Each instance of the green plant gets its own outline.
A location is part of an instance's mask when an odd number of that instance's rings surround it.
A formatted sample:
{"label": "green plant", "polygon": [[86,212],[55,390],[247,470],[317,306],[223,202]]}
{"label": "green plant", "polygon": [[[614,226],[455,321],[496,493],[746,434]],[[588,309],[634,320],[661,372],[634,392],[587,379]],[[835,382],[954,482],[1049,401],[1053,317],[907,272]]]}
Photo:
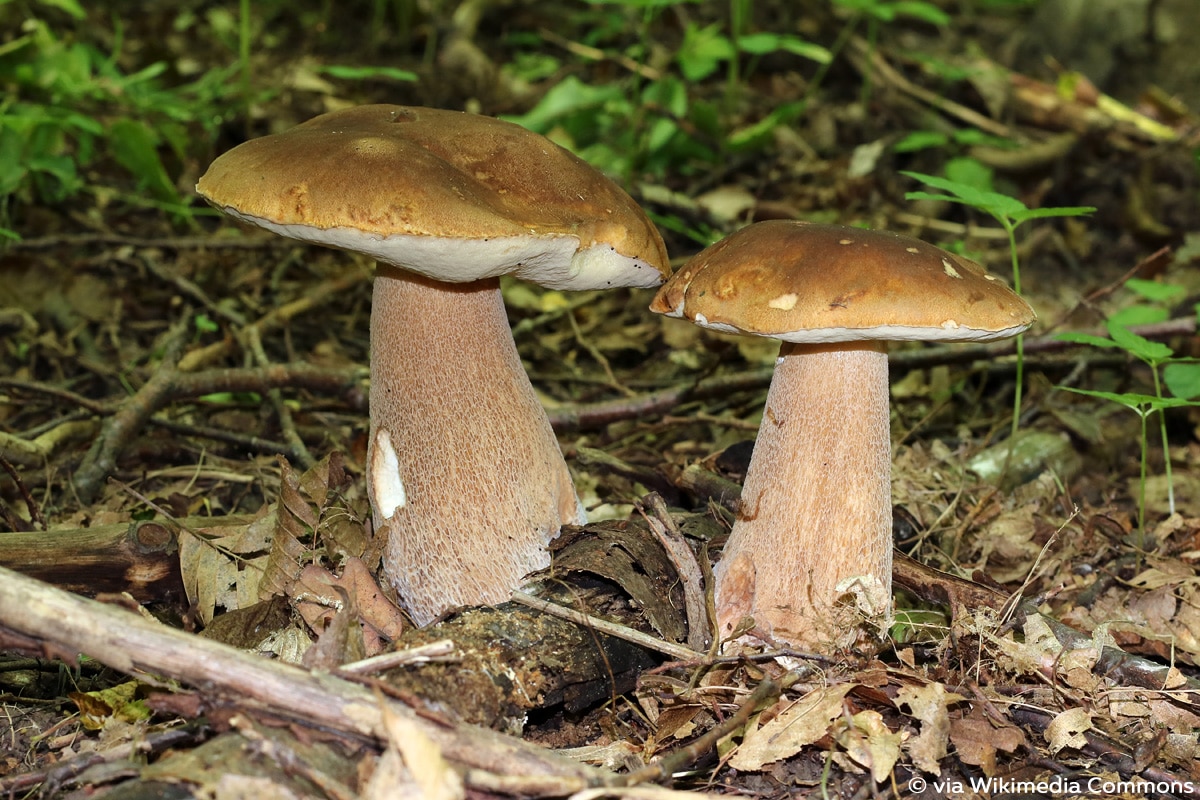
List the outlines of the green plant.
{"label": "green plant", "polygon": [[[1193,359],[1177,358],[1169,345],[1149,340],[1131,331],[1130,326],[1161,322],[1167,318],[1168,310],[1160,304],[1182,296],[1185,291],[1183,287],[1132,278],[1126,285],[1145,301],[1129,307],[1109,319],[1106,325],[1108,337],[1078,332],[1065,332],[1057,335],[1060,340],[1109,349],[1119,349],[1145,363],[1151,371],[1153,395],[1130,392],[1119,393],[1064,387],[1073,392],[1114,402],[1135,412],[1141,421],[1139,497],[1138,502],[1138,547],[1142,548],[1145,538],[1145,495],[1148,453],[1148,419],[1157,411],[1164,457],[1164,469],[1168,490],[1168,513],[1175,513],[1174,489],[1165,414],[1167,408],[1200,405],[1194,398],[1200,396],[1200,364]],[[1164,394],[1164,385],[1170,396]]]}
{"label": "green plant", "polygon": [[[240,63],[206,73],[191,84],[176,87],[166,86],[167,64],[159,61],[132,72],[124,72],[117,62],[123,42],[123,27],[115,19],[111,53],[58,31],[42,18],[30,17],[21,25],[21,35],[0,47],[0,79],[10,90],[0,104],[0,236],[17,238],[9,223],[13,202],[58,203],[85,191],[101,191],[84,180],[85,170],[103,158],[109,158],[136,181],[136,192],[120,196],[128,202],[165,208],[181,219],[190,219],[189,202],[182,198],[162,157],[166,153],[181,161],[192,138],[190,128],[197,126],[212,134],[221,118],[216,109],[226,107],[239,88],[231,78],[241,67]],[[88,21],[83,9],[72,0],[44,0],[39,7],[65,12],[76,24]]]}
{"label": "green plant", "polygon": [[961,148],[981,145],[1001,149],[1017,149],[1020,145],[1012,140],[986,133],[974,128],[956,129],[951,133],[940,131],[925,130],[911,131],[891,146],[894,153],[909,153],[929,149],[944,148],[955,151]]}
{"label": "green plant", "polygon": [[[712,168],[726,152],[754,151],[767,142],[773,129],[796,117],[804,106],[800,102],[782,103],[763,118],[743,127],[735,125],[737,90],[760,56],[783,51],[824,64],[832,57],[826,49],[794,35],[749,31],[750,0],[730,0],[729,24],[688,22],[666,68],[654,69],[642,67],[655,40],[653,24],[661,10],[678,0],[587,0],[592,7],[587,44],[630,69],[625,78],[602,85],[592,85],[572,75],[554,85],[530,111],[507,118],[537,132],[551,136],[604,171],[629,178],[642,172],[660,178],[668,174],[685,175]],[[560,65],[519,53],[514,62],[525,80],[540,80],[553,73]],[[724,67],[727,88],[720,103],[701,96],[692,86],[715,76]],[[514,36],[509,42],[540,47],[541,37]],[[628,39],[625,18],[636,14],[637,36]]]}
{"label": "green plant", "polygon": [[[1009,245],[1014,291],[1021,294],[1020,267],[1015,231],[1018,226],[1030,220],[1057,217],[1081,216],[1095,212],[1095,207],[1057,207],[1030,209],[1018,199],[966,182],[914,172],[901,173],[942,192],[938,194],[920,191],[906,193],[906,200],[935,200],[961,204],[989,214],[998,221],[1006,233]],[[1018,430],[1023,386],[1023,334],[1016,338],[1017,358],[1013,413],[1009,441],[1014,441]],[[968,169],[968,165],[961,165],[959,169]],[[975,172],[976,184],[980,173]]]}

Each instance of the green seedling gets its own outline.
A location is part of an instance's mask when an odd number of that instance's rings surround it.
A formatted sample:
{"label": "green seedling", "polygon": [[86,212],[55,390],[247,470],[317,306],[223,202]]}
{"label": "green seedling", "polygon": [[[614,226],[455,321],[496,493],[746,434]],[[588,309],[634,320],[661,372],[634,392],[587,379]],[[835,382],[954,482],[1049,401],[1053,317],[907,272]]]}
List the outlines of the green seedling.
{"label": "green seedling", "polygon": [[206,314],[200,313],[194,317],[194,325],[195,329],[198,334],[213,333],[219,332],[220,328],[218,324],[210,317]]}
{"label": "green seedling", "polygon": [[[1175,501],[1171,462],[1164,409],[1200,405],[1194,398],[1200,396],[1200,364],[1193,359],[1177,358],[1169,345],[1149,340],[1131,331],[1128,326],[1159,323],[1168,317],[1167,308],[1139,302],[1109,319],[1106,326],[1109,336],[1105,337],[1079,332],[1065,332],[1057,336],[1059,340],[1108,349],[1119,349],[1140,360],[1150,368],[1154,394],[1118,393],[1063,387],[1076,393],[1108,400],[1133,410],[1141,418],[1141,443],[1138,512],[1138,546],[1142,548],[1145,538],[1145,490],[1148,454],[1148,422],[1151,415],[1159,411],[1159,425],[1164,457],[1164,470],[1168,488],[1168,511],[1175,514]],[[1135,279],[1126,284],[1151,304],[1166,302],[1184,295],[1184,287]]]}
{"label": "green seedling", "polygon": [[[915,172],[901,172],[907,176],[913,178],[935,189],[941,190],[942,194],[919,191],[906,193],[906,200],[937,200],[961,204],[987,213],[997,220],[1006,233],[1009,244],[1014,291],[1021,295],[1020,268],[1015,232],[1017,227],[1027,221],[1046,218],[1082,216],[1096,211],[1095,207],[1056,207],[1031,209],[1019,200],[1010,196],[962,182]],[[1009,441],[1014,441],[1018,431],[1023,387],[1023,344],[1024,334],[1016,336],[1017,357],[1013,413]]]}

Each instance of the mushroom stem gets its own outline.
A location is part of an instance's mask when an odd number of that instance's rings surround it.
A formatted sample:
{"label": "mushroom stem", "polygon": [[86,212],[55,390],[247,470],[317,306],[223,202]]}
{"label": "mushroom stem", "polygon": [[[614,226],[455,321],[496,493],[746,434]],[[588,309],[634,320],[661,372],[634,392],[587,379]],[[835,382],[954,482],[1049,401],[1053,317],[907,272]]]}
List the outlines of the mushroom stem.
{"label": "mushroom stem", "polygon": [[[755,619],[754,637],[823,651],[851,645],[860,630],[864,599],[870,616],[890,611],[891,564],[890,441],[888,367],[884,344],[869,342],[831,345],[783,344],[744,487],[741,510],[716,571],[716,604],[721,636],[729,636],[747,615]],[[858,576],[865,578],[848,587],[842,582]]]}
{"label": "mushroom stem", "polygon": [[416,624],[426,625],[449,608],[503,602],[528,574],[550,564],[546,546],[565,523],[581,523],[581,509],[555,435],[517,355],[497,278],[462,284],[438,283],[395,268],[379,264],[373,294],[368,485],[377,529],[388,537],[382,566]]}

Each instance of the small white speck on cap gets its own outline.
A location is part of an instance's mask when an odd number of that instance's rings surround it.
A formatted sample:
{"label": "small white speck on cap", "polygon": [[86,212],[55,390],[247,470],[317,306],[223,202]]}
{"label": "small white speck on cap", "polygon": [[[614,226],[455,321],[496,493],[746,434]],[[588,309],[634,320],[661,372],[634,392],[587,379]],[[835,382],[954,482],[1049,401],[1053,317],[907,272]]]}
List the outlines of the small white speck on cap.
{"label": "small white speck on cap", "polygon": [[919,252],[918,248],[910,246],[906,247],[906,251],[913,254],[918,254]]}
{"label": "small white speck on cap", "polygon": [[398,456],[390,440],[389,432],[382,428],[375,433],[371,458],[370,478],[372,482],[374,500],[377,510],[384,519],[391,519],[399,508],[406,506],[406,495],[399,471]]}
{"label": "small white speck on cap", "polygon": [[991,281],[995,281],[996,280],[995,276],[994,276],[990,274],[985,274],[984,277],[987,280]]}
{"label": "small white speck on cap", "polygon": [[942,322],[940,327],[944,329],[951,330],[959,329],[960,325],[956,320],[950,319]]}
{"label": "small white speck on cap", "polygon": [[844,245],[848,245],[853,244],[853,240],[851,239],[846,238],[839,240],[839,244]]}
{"label": "small white speck on cap", "polygon": [[958,279],[962,279],[962,276],[958,273],[947,259],[943,258],[942,261],[944,272],[950,277]]}
{"label": "small white speck on cap", "polygon": [[789,311],[794,308],[798,299],[798,295],[794,293],[786,293],[773,299],[767,303],[770,308],[784,311]]}

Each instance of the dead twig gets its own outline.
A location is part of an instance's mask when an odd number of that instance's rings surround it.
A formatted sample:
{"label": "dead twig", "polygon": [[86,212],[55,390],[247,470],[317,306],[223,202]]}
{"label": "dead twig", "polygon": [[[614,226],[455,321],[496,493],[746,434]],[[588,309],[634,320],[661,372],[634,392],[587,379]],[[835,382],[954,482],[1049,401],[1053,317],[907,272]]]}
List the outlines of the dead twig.
{"label": "dead twig", "polygon": [[546,41],[568,51],[573,54],[592,61],[610,61],[639,76],[651,82],[656,82],[662,79],[662,73],[654,68],[640,63],[622,54],[606,52],[597,48],[572,41],[549,29],[544,28],[539,31],[539,35]]}
{"label": "dead twig", "polygon": [[637,508],[660,543],[678,574],[684,592],[685,608],[688,625],[688,646],[700,653],[708,648],[715,627],[711,623],[706,610],[705,596],[706,588],[701,568],[694,553],[672,518],[662,497],[656,493],[650,493],[637,504]]}
{"label": "dead twig", "polygon": [[856,36],[852,38],[850,45],[850,60],[861,73],[866,74],[868,64],[870,73],[877,76],[895,89],[916,99],[941,112],[984,131],[1003,138],[1014,138],[1012,129],[974,110],[946,98],[936,92],[911,82],[890,65],[878,49],[871,47],[865,39]]}
{"label": "dead twig", "polygon": [[115,469],[117,460],[146,422],[161,406],[172,383],[178,359],[189,331],[190,314],[185,313],[166,334],[163,358],[154,374],[134,395],[126,400],[116,414],[105,421],[98,436],[74,476],[75,489],[83,503],[90,503],[98,494],[105,478]]}
{"label": "dead twig", "polygon": [[150,420],[151,424],[180,435],[226,443],[250,453],[270,455],[285,455],[291,459],[294,455],[289,445],[254,435],[247,435],[209,426],[191,425],[177,422],[157,415]]}
{"label": "dead twig", "polygon": [[[276,412],[284,438],[290,449],[290,459],[296,462],[305,471],[316,463],[304,442],[297,432],[290,409],[285,405],[280,388],[270,388],[267,393]],[[248,326],[246,330],[246,338],[249,349],[261,367],[268,367],[271,363],[263,347],[258,326]]]}
{"label": "dead twig", "polygon": [[686,746],[670,753],[651,764],[628,775],[624,783],[630,786],[664,778],[694,762],[707,752],[715,747],[720,740],[743,727],[761,704],[780,693],[782,685],[769,678],[764,678],[733,714]]}
{"label": "dead twig", "polygon": [[[356,265],[336,277],[324,281],[308,290],[302,297],[273,309],[246,328],[254,327],[260,335],[286,324],[293,318],[325,305],[340,293],[370,280],[372,273]],[[223,358],[232,352],[235,345],[235,339],[227,338],[209,346],[188,352],[179,362],[178,370],[185,373],[193,372],[208,364]]]}
{"label": "dead twig", "polygon": [[[30,516],[30,521],[45,531],[47,527],[47,523],[40,506],[33,498],[17,470],[7,459],[0,455],[0,466],[9,476],[15,484],[25,503]],[[6,505],[2,506],[6,521],[14,532],[22,529]]]}
{"label": "dead twig", "polygon": [[520,591],[515,591],[511,598],[513,602],[533,609],[589,628],[613,637],[627,641],[649,650],[662,653],[676,659],[687,660],[703,658],[704,654],[683,645],[675,644],[639,631],[544,600]]}
{"label": "dead twig", "polygon": [[83,528],[7,534],[0,549],[0,566],[19,572],[27,577],[45,581],[63,589],[87,595],[128,593],[140,601],[159,599],[169,594],[183,596],[178,553],[178,531],[183,528],[217,536],[232,526],[249,524],[249,517],[187,517],[177,522],[165,519],[145,520]]}
{"label": "dead twig", "polygon": [[0,795],[7,797],[22,796],[40,786],[42,796],[51,797],[57,794],[53,787],[61,786],[97,764],[116,762],[160,754],[173,749],[183,750],[204,740],[209,734],[207,723],[200,721],[187,723],[180,727],[148,733],[126,744],[115,744],[101,753],[87,752],[64,761],[53,762],[43,769],[0,778]]}
{"label": "dead twig", "polygon": [[[765,368],[704,379],[698,382],[631,397],[584,404],[556,406],[547,410],[552,426],[559,433],[602,427],[615,421],[654,417],[689,401],[721,396],[734,392],[768,388],[774,370]],[[950,364],[999,361],[1015,354],[1015,344],[1010,340],[977,344],[937,345],[889,353],[889,364],[896,372]],[[1158,340],[1195,334],[1197,327],[1195,316],[1131,327],[1131,331],[1147,339]],[[1024,347],[1026,356],[1063,352],[1085,346],[1060,340],[1053,334],[1026,338]],[[1096,335],[1105,335],[1105,331],[1095,331]]]}

